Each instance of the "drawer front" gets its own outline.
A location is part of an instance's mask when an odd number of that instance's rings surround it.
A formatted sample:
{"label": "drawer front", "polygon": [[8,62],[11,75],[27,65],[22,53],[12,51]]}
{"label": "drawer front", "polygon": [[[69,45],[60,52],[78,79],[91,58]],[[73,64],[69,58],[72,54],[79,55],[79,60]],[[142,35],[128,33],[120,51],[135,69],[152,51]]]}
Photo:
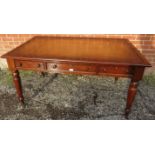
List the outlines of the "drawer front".
{"label": "drawer front", "polygon": [[118,75],[116,74],[121,75],[128,75],[132,74],[132,68],[130,67],[116,66],[112,66],[108,65],[110,66],[101,66],[99,69],[100,74],[115,74]]}
{"label": "drawer front", "polygon": [[44,67],[44,63],[43,62],[35,61],[29,61],[19,60],[15,60],[15,64],[16,68],[23,69],[39,70],[44,70],[45,68]]}
{"label": "drawer front", "polygon": [[47,63],[47,69],[48,71],[57,73],[64,72],[77,72],[81,73],[79,72],[90,73],[96,73],[96,67],[92,65],[84,64],[73,64],[57,63]]}

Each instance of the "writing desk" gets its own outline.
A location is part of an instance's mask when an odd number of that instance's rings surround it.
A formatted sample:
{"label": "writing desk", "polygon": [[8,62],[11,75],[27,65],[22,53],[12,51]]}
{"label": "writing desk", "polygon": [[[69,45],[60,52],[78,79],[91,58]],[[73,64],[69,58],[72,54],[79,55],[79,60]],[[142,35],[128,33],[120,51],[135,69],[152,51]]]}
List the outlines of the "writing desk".
{"label": "writing desk", "polygon": [[129,86],[128,92],[127,101],[125,112],[126,116],[128,116],[137,91],[138,82],[142,79],[145,67],[151,67],[150,63],[143,56],[128,40],[124,39],[100,38],[91,38],[69,37],[61,37],[41,36],[37,36],[11,51],[3,55],[2,57],[7,59],[8,66],[12,73],[14,82],[19,99],[21,103],[24,103],[24,99],[21,85],[20,76],[18,70],[31,70],[43,72],[74,74],[81,74],[100,75],[104,75],[113,76],[117,79],[119,77],[126,77],[131,78],[131,82]]}

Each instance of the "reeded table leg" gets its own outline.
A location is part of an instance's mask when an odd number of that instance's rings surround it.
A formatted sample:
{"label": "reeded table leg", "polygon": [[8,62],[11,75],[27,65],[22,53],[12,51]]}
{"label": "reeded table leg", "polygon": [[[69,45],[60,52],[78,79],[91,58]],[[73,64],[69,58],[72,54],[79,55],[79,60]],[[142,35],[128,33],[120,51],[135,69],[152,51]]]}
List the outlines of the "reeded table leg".
{"label": "reeded table leg", "polygon": [[137,90],[138,82],[132,81],[132,79],[128,90],[128,92],[127,103],[125,113],[126,118],[128,118],[128,115],[131,109],[133,101],[134,101],[135,96],[137,92]]}
{"label": "reeded table leg", "polygon": [[12,72],[13,76],[13,80],[15,85],[16,91],[18,95],[19,100],[22,104],[23,106],[24,104],[24,99],[22,91],[21,81],[20,77],[19,72],[20,71],[16,70]]}
{"label": "reeded table leg", "polygon": [[129,84],[128,94],[126,107],[125,114],[125,115],[128,120],[128,116],[130,112],[135,96],[137,92],[138,83],[141,79],[142,81],[142,79],[144,72],[145,67],[134,67],[133,70],[134,71],[133,74],[130,85]]}

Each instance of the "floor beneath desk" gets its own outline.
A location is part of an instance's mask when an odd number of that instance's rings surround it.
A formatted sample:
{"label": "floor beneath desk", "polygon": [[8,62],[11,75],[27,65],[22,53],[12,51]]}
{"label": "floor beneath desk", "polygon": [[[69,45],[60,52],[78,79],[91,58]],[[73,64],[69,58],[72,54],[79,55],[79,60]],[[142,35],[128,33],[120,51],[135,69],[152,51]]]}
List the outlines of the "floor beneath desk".
{"label": "floor beneath desk", "polygon": [[[120,78],[115,84],[114,78],[91,76],[60,75],[56,76],[50,74],[44,77],[42,77],[37,73],[30,72],[26,73],[27,72],[22,73],[22,82],[24,89],[24,94],[27,105],[26,109],[21,109],[17,100],[15,91],[14,87],[10,84],[11,79],[7,72],[3,71],[3,74],[1,71],[0,88],[0,119],[11,119],[15,120],[18,119],[25,120],[33,119],[31,120],[42,119],[73,119],[78,120],[80,119],[85,120],[89,119],[94,120],[117,120],[124,119],[124,112],[126,101],[127,92],[129,80]],[[129,119],[155,119],[155,86],[151,86],[142,81],[140,84],[138,91]]]}

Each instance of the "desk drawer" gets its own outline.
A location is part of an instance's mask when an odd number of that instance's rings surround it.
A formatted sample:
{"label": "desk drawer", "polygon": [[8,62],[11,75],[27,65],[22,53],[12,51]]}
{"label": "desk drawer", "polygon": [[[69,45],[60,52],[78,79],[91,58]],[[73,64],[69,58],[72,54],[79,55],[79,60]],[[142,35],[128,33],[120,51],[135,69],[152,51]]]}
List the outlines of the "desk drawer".
{"label": "desk drawer", "polygon": [[29,61],[19,60],[15,60],[15,64],[16,68],[23,69],[39,70],[44,70],[45,68],[44,67],[44,63],[43,62],[35,61]]}
{"label": "desk drawer", "polygon": [[64,72],[80,72],[91,73],[95,73],[96,71],[96,67],[92,65],[86,64],[74,64],[58,63],[48,63],[47,66],[47,70],[53,72],[57,73]]}
{"label": "desk drawer", "polygon": [[107,65],[105,66],[101,66],[99,69],[100,74],[116,74],[117,75],[118,74],[123,75],[127,75],[132,73],[132,68],[127,66],[128,67],[120,66],[115,66]]}

